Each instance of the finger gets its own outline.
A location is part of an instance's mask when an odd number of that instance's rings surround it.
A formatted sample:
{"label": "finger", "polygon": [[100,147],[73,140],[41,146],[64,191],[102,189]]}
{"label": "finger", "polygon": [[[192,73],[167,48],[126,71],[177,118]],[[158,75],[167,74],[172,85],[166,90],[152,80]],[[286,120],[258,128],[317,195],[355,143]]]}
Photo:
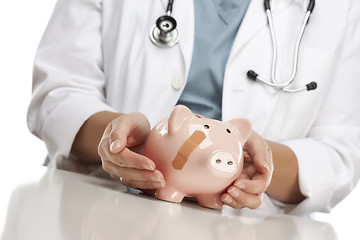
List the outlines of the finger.
{"label": "finger", "polygon": [[250,137],[247,141],[244,147],[249,154],[250,156],[254,157],[256,153],[260,153],[264,155],[266,155],[267,149],[265,140],[259,135],[254,131],[253,131]]}
{"label": "finger", "polygon": [[251,159],[251,157],[248,151],[247,150],[246,145],[242,148],[244,149],[243,153],[245,162],[246,161],[250,161],[248,160]]}
{"label": "finger", "polygon": [[110,151],[113,153],[118,153],[122,151],[126,146],[126,141],[124,141],[121,139],[110,140],[110,139],[109,137],[110,143]]}
{"label": "finger", "polygon": [[134,168],[138,169],[155,170],[155,163],[150,159],[145,156],[132,151],[130,149],[126,148],[120,153],[116,154],[112,154],[108,160],[120,167]]}
{"label": "finger", "polygon": [[268,162],[267,159],[266,155],[260,154],[256,154],[254,157],[254,166],[258,172],[263,173],[261,174],[266,174],[270,173],[270,167]]}
{"label": "finger", "polygon": [[98,147],[98,152],[100,156],[105,155],[105,154],[109,148],[109,140],[108,142],[109,135],[111,132],[111,123],[109,123],[107,127],[106,127],[104,132],[100,140]]}
{"label": "finger", "polygon": [[111,122],[111,130],[109,134],[109,141],[110,151],[113,153],[118,153],[122,151],[126,146],[127,142],[127,138],[130,133],[131,132],[133,127],[133,123],[130,121],[126,119],[129,119],[125,117],[121,117],[116,121]]}
{"label": "finger", "polygon": [[110,151],[113,153],[118,153],[122,151],[126,146],[127,142],[127,138],[131,131],[132,131],[132,127],[133,123],[129,121],[127,117],[122,116],[117,119],[112,121],[109,125],[105,131],[104,136],[108,138],[108,143],[110,147]]}
{"label": "finger", "polygon": [[224,193],[220,198],[222,202],[223,202],[227,205],[231,207],[236,209],[240,209],[244,207],[244,206],[240,204],[231,197],[232,196],[227,193]]}
{"label": "finger", "polygon": [[250,180],[243,179],[235,181],[234,186],[247,193],[252,194],[259,195],[266,191],[268,185],[266,180],[256,179],[258,180]]}
{"label": "finger", "polygon": [[243,169],[243,170],[240,176],[241,179],[252,179],[255,175],[256,173],[257,175],[258,171],[254,165],[250,165]]}
{"label": "finger", "polygon": [[150,130],[150,125],[146,117],[140,113],[129,113],[131,114],[124,115],[120,117],[115,121],[112,122],[112,128],[111,132],[109,136],[109,140],[112,152],[119,152],[125,147],[132,147],[132,146],[144,143],[148,134]]}
{"label": "finger", "polygon": [[245,173],[241,173],[238,179],[249,179],[250,181],[251,177],[250,179],[249,176]]}
{"label": "finger", "polygon": [[274,169],[273,160],[273,156],[271,148],[268,143],[266,143],[267,149],[267,155],[266,160],[268,164],[269,169],[268,170],[272,173]]}
{"label": "finger", "polygon": [[268,157],[267,160],[259,159],[261,160],[255,159],[254,161],[254,165],[255,167],[258,171],[259,172],[255,174],[252,179],[255,180],[259,180],[263,181],[268,185],[269,185],[272,177],[274,167],[273,164],[272,160],[272,156],[270,157]]}
{"label": "finger", "polygon": [[153,171],[143,170],[134,169],[130,168],[119,168],[121,169],[117,169],[117,173],[121,176],[123,180],[130,181],[146,181],[151,182],[164,183],[165,181],[163,176],[161,172],[157,170]]}
{"label": "finger", "polygon": [[272,177],[273,170],[270,170],[266,167],[259,163],[259,164],[247,167],[242,173],[239,178],[239,182],[241,182],[243,180],[250,180],[255,182],[251,183],[255,185],[257,184],[261,182],[262,182],[267,186],[269,185]]}
{"label": "finger", "polygon": [[254,131],[253,131],[248,141],[247,141],[245,146],[246,152],[248,152],[251,157],[250,159],[248,158],[244,160],[248,161],[252,159],[255,164],[259,170],[260,170],[264,173],[266,171],[271,171],[270,167],[272,161],[272,157],[271,150],[269,146],[264,139],[260,136]]}
{"label": "finger", "polygon": [[264,147],[254,147],[258,149],[258,151],[257,152],[253,154],[253,161],[255,166],[261,173],[265,173],[272,172],[273,168],[273,164],[272,155],[271,149],[265,141],[264,142]]}
{"label": "finger", "polygon": [[124,180],[123,178],[122,183],[125,185],[132,188],[143,189],[156,189],[161,188],[165,186],[165,182],[163,183],[156,182],[142,181],[136,181],[130,180],[132,181]]}
{"label": "finger", "polygon": [[[116,153],[114,152],[119,152],[124,148],[125,148],[125,144],[120,144],[122,143],[120,139],[117,138],[115,139],[110,140],[110,135],[113,134],[113,125],[116,123],[113,123],[117,120],[114,120],[110,122],[105,129],[105,130],[98,146],[98,151],[100,152],[101,149],[110,149],[110,152]],[[122,146],[120,145],[124,145],[124,146]]]}
{"label": "finger", "polygon": [[118,165],[111,163],[113,162],[108,162],[104,161],[103,165],[103,169],[110,174],[111,177],[115,179],[120,179],[120,176],[123,180],[132,181],[142,181],[157,182],[161,183],[165,181],[163,176],[161,172],[158,170],[151,171],[147,170],[131,168],[123,167],[119,167]]}
{"label": "finger", "polygon": [[227,192],[232,198],[232,201],[230,206],[241,206],[246,207],[251,209],[255,209],[259,207],[261,205],[262,199],[262,193],[261,195],[251,194],[245,192],[240,189],[236,188],[238,187],[230,186]]}

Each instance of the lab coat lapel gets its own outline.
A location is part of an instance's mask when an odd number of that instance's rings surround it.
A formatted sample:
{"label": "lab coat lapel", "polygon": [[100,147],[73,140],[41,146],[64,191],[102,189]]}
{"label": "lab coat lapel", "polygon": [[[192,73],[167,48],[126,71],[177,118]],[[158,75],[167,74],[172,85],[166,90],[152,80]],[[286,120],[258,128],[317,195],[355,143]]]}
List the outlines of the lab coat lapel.
{"label": "lab coat lapel", "polygon": [[195,26],[194,11],[194,7],[193,0],[181,0],[179,1],[175,1],[175,3],[177,10],[174,9],[174,15],[178,21],[178,28],[181,35],[180,36],[179,46],[185,63],[186,69],[186,80],[190,69],[191,62],[194,43]]}
{"label": "lab coat lapel", "polygon": [[[195,21],[194,23],[194,7],[193,0],[180,0],[174,1],[173,12],[173,16],[177,22],[177,28],[179,32],[180,36],[179,44],[178,45],[184,61],[186,69],[185,70],[185,78],[186,80],[190,69],[194,42]],[[160,0],[164,6],[164,14],[168,5],[168,0]]]}

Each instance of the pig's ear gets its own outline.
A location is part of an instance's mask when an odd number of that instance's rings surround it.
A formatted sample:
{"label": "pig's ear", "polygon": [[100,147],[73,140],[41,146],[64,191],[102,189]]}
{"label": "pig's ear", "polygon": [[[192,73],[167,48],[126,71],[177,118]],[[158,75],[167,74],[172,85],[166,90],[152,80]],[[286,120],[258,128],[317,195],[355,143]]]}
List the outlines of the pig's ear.
{"label": "pig's ear", "polygon": [[194,116],[190,109],[185,106],[181,105],[177,105],[172,111],[168,122],[168,131],[170,134],[175,132],[179,130],[181,126],[184,122],[185,120]]}
{"label": "pig's ear", "polygon": [[228,123],[235,127],[238,131],[241,137],[241,142],[243,146],[250,136],[252,132],[252,126],[251,122],[247,119],[243,118],[237,118],[226,122]]}

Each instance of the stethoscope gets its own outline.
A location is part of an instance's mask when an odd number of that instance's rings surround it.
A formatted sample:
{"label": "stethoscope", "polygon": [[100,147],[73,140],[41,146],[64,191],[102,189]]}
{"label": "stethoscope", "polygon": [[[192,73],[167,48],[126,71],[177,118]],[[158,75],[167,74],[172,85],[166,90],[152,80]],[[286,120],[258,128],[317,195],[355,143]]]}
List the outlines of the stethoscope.
{"label": "stethoscope", "polygon": [[[270,30],[273,53],[272,59],[271,82],[266,80],[254,71],[250,69],[247,73],[248,78],[255,81],[258,81],[268,86],[274,87],[276,89],[292,93],[317,89],[317,82],[311,82],[299,88],[288,88],[295,78],[297,73],[299,50],[302,37],[309,21],[310,16],[315,6],[315,0],[310,0],[298,35],[296,41],[294,52],[292,71],[290,78],[284,82],[278,82],[275,76],[277,61],[277,43],[275,34],[273,21],[270,4],[270,0],[265,0],[264,2],[265,10]],[[179,41],[180,36],[176,27],[177,25],[176,20],[171,16],[174,0],[169,0],[166,12],[166,14],[158,18],[155,25],[151,28],[150,35],[150,39],[156,46],[166,48],[175,46]]]}
{"label": "stethoscope", "polygon": [[180,37],[179,33],[176,27],[177,27],[177,23],[175,19],[171,16],[172,12],[173,4],[174,0],[169,0],[166,12],[166,15],[161,16],[157,19],[156,23],[151,29],[150,34],[150,38],[151,40],[156,46],[166,48],[172,47],[176,45],[179,41]]}

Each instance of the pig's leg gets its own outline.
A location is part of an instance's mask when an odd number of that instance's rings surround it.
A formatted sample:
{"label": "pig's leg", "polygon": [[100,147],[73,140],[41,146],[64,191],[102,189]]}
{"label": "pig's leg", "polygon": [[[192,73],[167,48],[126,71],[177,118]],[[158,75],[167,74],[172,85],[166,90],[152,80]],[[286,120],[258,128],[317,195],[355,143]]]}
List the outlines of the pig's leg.
{"label": "pig's leg", "polygon": [[172,202],[178,202],[178,203],[182,201],[185,195],[181,192],[180,192],[176,189],[170,186],[165,186],[164,188],[160,188],[156,190],[156,197],[159,199]]}
{"label": "pig's leg", "polygon": [[217,209],[222,209],[223,207],[223,203],[220,199],[221,194],[203,194],[195,196],[197,199],[200,205],[208,208]]}

